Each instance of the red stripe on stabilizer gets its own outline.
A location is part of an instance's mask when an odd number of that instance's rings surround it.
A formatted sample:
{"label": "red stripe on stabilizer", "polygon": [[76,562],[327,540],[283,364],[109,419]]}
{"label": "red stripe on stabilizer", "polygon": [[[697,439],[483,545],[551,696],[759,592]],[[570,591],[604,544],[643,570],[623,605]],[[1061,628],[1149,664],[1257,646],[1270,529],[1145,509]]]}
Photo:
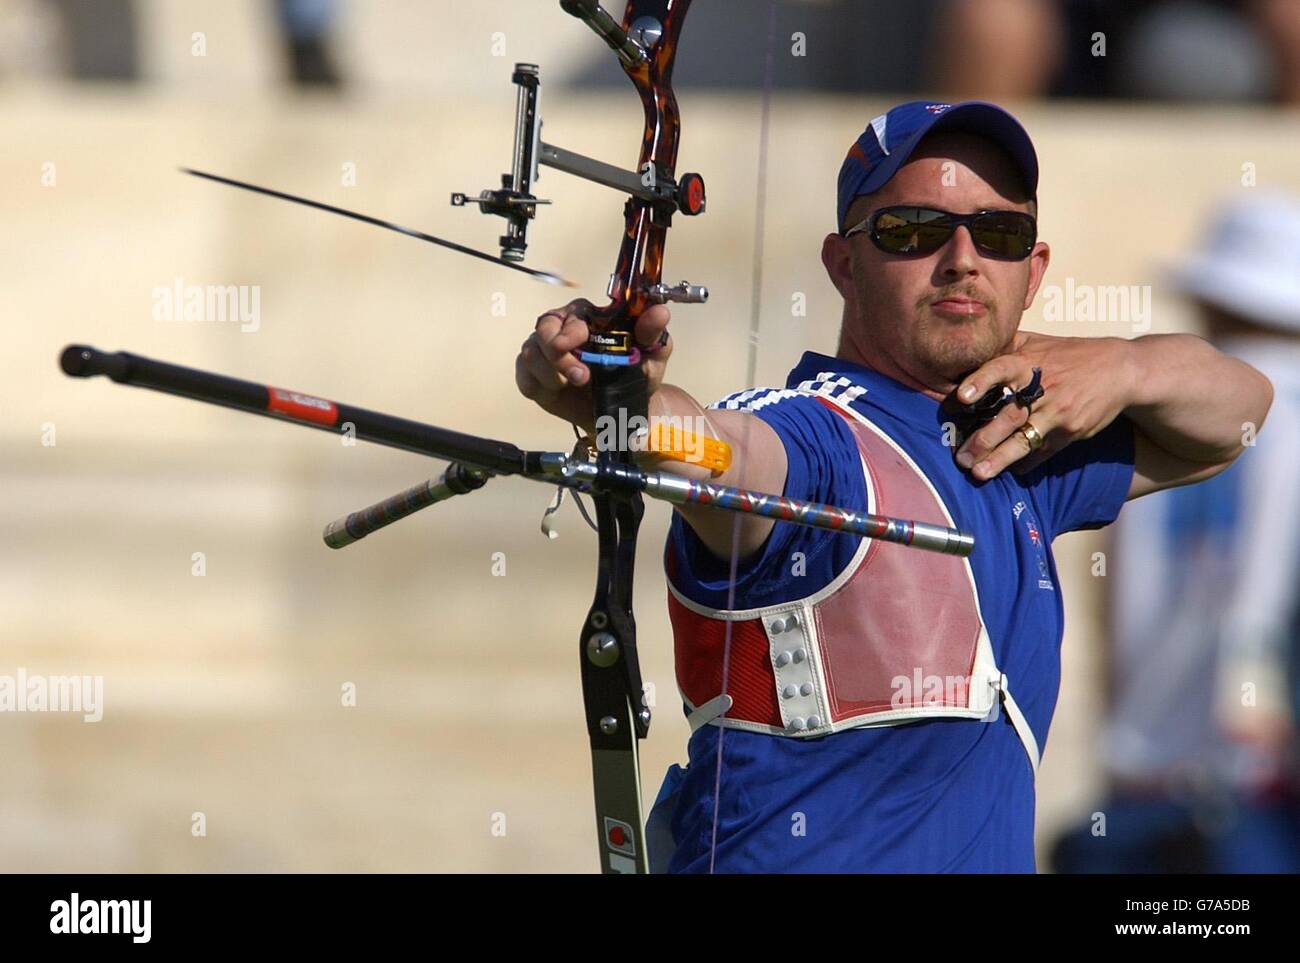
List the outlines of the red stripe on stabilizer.
{"label": "red stripe on stabilizer", "polygon": [[336,424],[338,416],[337,406],[328,400],[283,389],[268,386],[268,411],[296,420],[331,426]]}

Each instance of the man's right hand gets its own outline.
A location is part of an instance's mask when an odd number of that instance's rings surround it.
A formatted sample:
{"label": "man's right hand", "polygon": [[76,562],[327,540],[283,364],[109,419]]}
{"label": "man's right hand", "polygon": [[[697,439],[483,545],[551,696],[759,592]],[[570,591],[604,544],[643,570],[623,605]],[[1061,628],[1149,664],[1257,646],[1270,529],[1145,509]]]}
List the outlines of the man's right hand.
{"label": "man's right hand", "polygon": [[[589,338],[589,327],[586,318],[593,305],[585,299],[578,299],[560,308],[546,312],[537,319],[535,330],[523,344],[515,364],[517,387],[523,396],[534,401],[544,410],[576,425],[590,434],[594,429],[589,367],[578,359],[578,353]],[[648,381],[648,393],[653,395],[662,384],[672,346],[671,338],[666,335],[671,313],[666,305],[654,305],[638,319],[634,328],[634,336],[638,346],[656,345],[662,337],[667,339],[664,346],[645,356],[642,365]]]}

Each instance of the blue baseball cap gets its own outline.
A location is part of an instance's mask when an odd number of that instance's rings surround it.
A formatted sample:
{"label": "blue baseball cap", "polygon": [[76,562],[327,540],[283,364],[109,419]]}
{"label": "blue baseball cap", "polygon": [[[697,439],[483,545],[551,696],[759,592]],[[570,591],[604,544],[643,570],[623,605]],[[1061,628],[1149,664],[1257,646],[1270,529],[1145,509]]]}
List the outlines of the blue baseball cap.
{"label": "blue baseball cap", "polygon": [[871,121],[849,151],[841,167],[838,180],[838,226],[842,233],[847,227],[845,220],[850,206],[857,197],[875,192],[885,185],[908,159],[924,136],[938,131],[963,132],[985,137],[1004,149],[1018,167],[1031,198],[1037,195],[1038,163],[1031,139],[1020,123],[1008,112],[995,104],[979,101],[969,101],[953,104],[913,101],[894,107]]}

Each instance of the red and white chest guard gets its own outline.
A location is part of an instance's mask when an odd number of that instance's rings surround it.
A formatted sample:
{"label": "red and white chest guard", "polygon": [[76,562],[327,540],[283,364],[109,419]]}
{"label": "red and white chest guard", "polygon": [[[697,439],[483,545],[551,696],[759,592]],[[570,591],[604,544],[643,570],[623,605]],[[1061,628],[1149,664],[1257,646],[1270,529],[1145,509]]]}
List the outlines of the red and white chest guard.
{"label": "red and white chest guard", "polygon": [[[858,726],[885,726],[932,718],[993,718],[1000,699],[1036,770],[1040,758],[1035,737],[1014,702],[996,662],[981,614],[974,576],[968,560],[863,538],[850,564],[829,585],[813,595],[774,606],[742,610],[709,609],[685,598],[669,583],[669,611],[673,628],[677,685],[689,708],[692,732],[705,723],[787,737],[814,737]],[[908,455],[862,414],[823,396],[817,399],[847,419],[863,461],[869,512],[947,525],[956,525],[934,487]],[[726,694],[722,694],[722,660],[727,623],[733,623]]]}

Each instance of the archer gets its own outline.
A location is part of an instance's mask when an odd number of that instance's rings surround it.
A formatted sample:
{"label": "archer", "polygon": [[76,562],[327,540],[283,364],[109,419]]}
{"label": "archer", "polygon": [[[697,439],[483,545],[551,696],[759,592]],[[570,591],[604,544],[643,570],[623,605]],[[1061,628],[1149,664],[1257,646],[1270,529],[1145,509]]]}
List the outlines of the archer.
{"label": "archer", "polygon": [[[1050,248],[1037,237],[1038,162],[1030,137],[1012,116],[994,105],[911,102],[872,120],[849,151],[840,171],[836,230],[823,241],[822,262],[845,303],[836,356],[806,352],[781,388],[746,389],[705,408],[663,379],[672,350],[667,306],[651,306],[635,322],[652,415],[704,420],[712,441],[730,446],[733,458],[725,470],[693,464],[671,445],[637,456],[694,478],[971,529],[979,548],[968,558],[909,551],[897,545],[686,504],[676,508],[666,555],[678,683],[691,727],[687,767],[671,767],[648,822],[654,863],[671,871],[1034,872],[1034,779],[1056,702],[1064,621],[1051,543],[1061,533],[1108,525],[1128,499],[1214,477],[1243,453],[1242,424],[1261,426],[1272,402],[1272,385],[1260,372],[1190,335],[1062,339],[1018,330],[1050,263]],[[591,431],[590,369],[578,356],[589,337],[587,301],[542,314],[515,362],[518,390],[547,411]],[[943,698],[891,702],[890,680],[914,674],[972,679]]]}

